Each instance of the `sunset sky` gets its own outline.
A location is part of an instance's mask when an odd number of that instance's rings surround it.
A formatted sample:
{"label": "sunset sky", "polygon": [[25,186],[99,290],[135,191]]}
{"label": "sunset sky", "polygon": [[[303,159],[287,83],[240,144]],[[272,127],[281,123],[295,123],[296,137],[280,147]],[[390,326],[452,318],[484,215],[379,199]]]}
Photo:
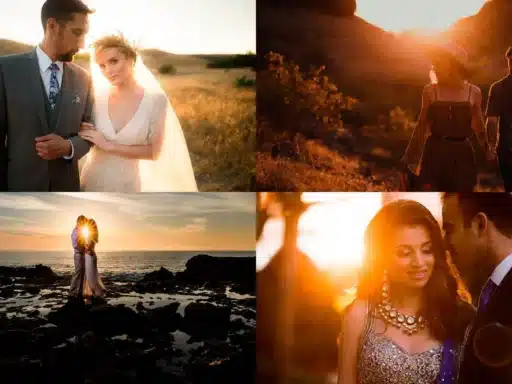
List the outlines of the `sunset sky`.
{"label": "sunset sky", "polygon": [[100,241],[97,248],[103,251],[146,250],[254,250],[255,226],[255,196],[251,193],[213,193],[131,194],[75,193],[2,193],[0,197],[0,250],[69,250],[71,246],[70,236],[76,222],[76,218],[81,214],[94,219],[98,225]]}
{"label": "sunset sky", "polygon": [[[256,0],[94,0],[84,0],[84,2],[97,11],[91,18],[90,33],[88,37],[88,43],[105,34],[121,32],[140,47],[161,49],[176,54],[244,53],[248,51],[256,52]],[[9,39],[35,45],[42,39],[43,33],[40,17],[40,9],[45,0],[22,0],[5,3],[0,13],[0,38]]]}
{"label": "sunset sky", "polygon": [[411,29],[432,30],[438,31],[446,29],[456,21],[462,17],[473,15],[482,7],[486,0],[437,0],[423,1],[401,0],[357,0],[357,10],[356,14],[366,20],[386,30],[394,32],[400,32]]}
{"label": "sunset sky", "polygon": [[[335,272],[348,268],[358,268],[362,261],[364,232],[369,222],[382,206],[383,200],[382,193],[375,192],[353,193],[340,192],[316,193],[303,193],[302,197],[305,202],[315,203],[301,218],[299,225],[299,232],[298,247],[312,258],[314,263],[322,269]],[[257,247],[257,269],[262,268],[282,245],[283,229],[283,221],[279,218],[268,221]],[[418,201],[427,207],[437,219],[441,220],[442,213],[440,195],[439,193],[392,193],[387,195],[390,200],[403,199],[410,199]]]}

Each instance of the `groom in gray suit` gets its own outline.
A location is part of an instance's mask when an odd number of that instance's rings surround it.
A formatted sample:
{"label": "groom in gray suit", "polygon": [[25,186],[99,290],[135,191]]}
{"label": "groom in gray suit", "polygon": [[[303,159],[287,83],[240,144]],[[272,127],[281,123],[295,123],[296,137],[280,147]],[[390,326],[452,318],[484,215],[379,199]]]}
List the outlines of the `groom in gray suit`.
{"label": "groom in gray suit", "polygon": [[84,45],[84,40],[88,30],[88,15],[94,12],[79,0],[47,0],[42,7],[41,18],[44,30],[44,40],[30,53],[0,57],[0,191],[79,191],[80,187],[78,161],[90,150],[90,144],[78,136],[81,122],[91,123],[94,99],[91,78],[87,71],[72,62],[73,57]]}

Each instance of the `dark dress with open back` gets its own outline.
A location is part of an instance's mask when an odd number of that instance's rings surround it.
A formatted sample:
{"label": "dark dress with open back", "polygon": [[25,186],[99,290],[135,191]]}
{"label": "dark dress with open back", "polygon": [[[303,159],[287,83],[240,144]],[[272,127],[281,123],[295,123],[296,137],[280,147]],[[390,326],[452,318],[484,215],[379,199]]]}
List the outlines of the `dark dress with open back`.
{"label": "dark dress with open back", "polygon": [[472,86],[470,84],[468,99],[464,101],[444,101],[438,99],[437,85],[433,85],[435,94],[435,98],[428,108],[427,117],[430,123],[431,133],[426,142],[423,155],[420,177],[422,183],[428,189],[446,192],[472,192],[477,184],[477,173],[474,152],[470,139],[473,132],[471,124],[472,120],[472,106],[470,101]]}

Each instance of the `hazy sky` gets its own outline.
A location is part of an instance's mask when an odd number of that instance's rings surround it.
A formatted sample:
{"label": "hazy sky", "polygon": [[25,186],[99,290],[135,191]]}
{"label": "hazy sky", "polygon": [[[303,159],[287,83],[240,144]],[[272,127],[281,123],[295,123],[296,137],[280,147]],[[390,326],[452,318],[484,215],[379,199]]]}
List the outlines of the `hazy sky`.
{"label": "hazy sky", "polygon": [[[303,194],[303,200],[315,204],[304,213],[299,223],[298,247],[307,254],[319,268],[333,272],[341,271],[347,268],[358,268],[362,262],[364,247],[364,233],[368,224],[381,207],[384,201],[382,193],[375,192],[333,193],[335,192],[323,193],[314,192]],[[268,221],[257,245],[257,268],[261,270],[282,245],[284,229],[283,221],[279,218]],[[416,193],[393,193],[386,196],[392,200],[401,199],[409,199],[418,201],[430,210],[437,219],[441,221],[442,211],[439,193]]]}
{"label": "hazy sky", "polygon": [[[158,48],[177,54],[200,53],[244,53],[250,50],[256,52],[256,0],[87,0],[83,1],[97,11],[91,18],[89,42],[102,35],[119,31],[143,48]],[[40,9],[45,0],[18,0],[4,4],[0,13],[0,37],[37,45],[43,34],[40,18]]]}
{"label": "hazy sky", "polygon": [[384,29],[395,32],[412,29],[425,29],[444,30],[460,18],[474,14],[480,9],[486,0],[434,0],[426,1],[404,0],[357,0],[357,15],[374,24]]}
{"label": "hazy sky", "polygon": [[193,193],[131,194],[75,193],[2,193],[0,197],[0,250],[69,250],[71,246],[70,234],[80,214],[93,218],[98,224],[100,241],[97,248],[103,251],[116,250],[255,250],[255,196],[251,193]]}

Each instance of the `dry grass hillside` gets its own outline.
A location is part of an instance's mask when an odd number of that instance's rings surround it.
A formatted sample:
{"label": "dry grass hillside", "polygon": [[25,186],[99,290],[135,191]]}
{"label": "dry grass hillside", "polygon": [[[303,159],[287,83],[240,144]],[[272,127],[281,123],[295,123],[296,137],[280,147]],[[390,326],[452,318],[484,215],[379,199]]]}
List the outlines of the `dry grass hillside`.
{"label": "dry grass hillside", "polygon": [[[254,153],[256,130],[256,95],[254,83],[255,74],[250,68],[216,69],[206,68],[212,60],[218,59],[219,55],[177,55],[155,49],[141,50],[141,55],[146,65],[154,71],[167,93],[182,125],[188,144],[200,191],[230,191],[234,190],[247,191],[253,188],[255,169]],[[0,55],[21,53],[30,51],[33,47],[6,40],[0,40]],[[88,56],[82,54],[75,58],[75,63],[88,68]],[[171,73],[162,73],[162,67],[172,68]]]}

